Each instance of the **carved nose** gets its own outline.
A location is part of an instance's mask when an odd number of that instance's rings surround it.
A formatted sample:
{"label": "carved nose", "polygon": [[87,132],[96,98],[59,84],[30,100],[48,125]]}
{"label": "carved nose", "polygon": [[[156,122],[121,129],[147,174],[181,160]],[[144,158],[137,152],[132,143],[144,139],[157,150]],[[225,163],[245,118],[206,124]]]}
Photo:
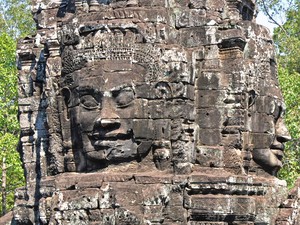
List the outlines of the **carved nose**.
{"label": "carved nose", "polygon": [[119,125],[120,123],[119,119],[101,119],[100,122],[101,127],[105,128],[108,127]]}
{"label": "carved nose", "polygon": [[286,126],[284,122],[283,118],[279,118],[276,124],[276,136],[278,141],[282,143],[285,142],[290,141],[292,139]]}
{"label": "carved nose", "polygon": [[97,118],[96,125],[97,126],[101,126],[99,127],[107,128],[117,126],[121,125],[120,124],[120,122],[119,118],[109,119],[105,119],[99,118],[98,120]]}
{"label": "carved nose", "polygon": [[106,98],[103,99],[102,108],[100,112],[99,118],[96,121],[96,125],[103,127],[103,128],[108,127],[116,126],[120,124],[120,118],[118,114],[116,112],[116,108],[114,107],[112,102],[111,99],[106,97]]}

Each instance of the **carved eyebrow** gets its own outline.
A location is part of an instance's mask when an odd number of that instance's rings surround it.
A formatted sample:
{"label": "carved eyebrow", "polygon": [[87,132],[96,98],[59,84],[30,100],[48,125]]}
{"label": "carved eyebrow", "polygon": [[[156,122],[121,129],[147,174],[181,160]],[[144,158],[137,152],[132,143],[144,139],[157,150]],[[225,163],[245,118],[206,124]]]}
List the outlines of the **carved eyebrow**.
{"label": "carved eyebrow", "polygon": [[82,86],[78,86],[78,89],[95,89],[93,86],[89,85],[86,85]]}
{"label": "carved eyebrow", "polygon": [[91,86],[88,85],[84,86],[79,86],[77,87],[78,91],[86,90],[90,90],[95,89]]}
{"label": "carved eyebrow", "polygon": [[108,94],[111,93],[121,91],[124,89],[129,88],[133,89],[134,91],[134,85],[132,84],[123,84],[116,87],[114,87],[109,91],[101,91],[98,89],[89,85],[84,86],[80,86],[76,88],[76,89],[80,95],[91,94],[98,94],[110,96],[112,94]]}
{"label": "carved eyebrow", "polygon": [[88,86],[80,86],[76,88],[80,95],[81,94],[94,94],[96,93],[97,94],[101,92],[97,89],[91,86],[87,85]]}
{"label": "carved eyebrow", "polygon": [[113,87],[110,91],[112,92],[119,91],[123,89],[128,88],[128,87],[134,89],[134,85],[132,84],[123,84],[116,87]]}

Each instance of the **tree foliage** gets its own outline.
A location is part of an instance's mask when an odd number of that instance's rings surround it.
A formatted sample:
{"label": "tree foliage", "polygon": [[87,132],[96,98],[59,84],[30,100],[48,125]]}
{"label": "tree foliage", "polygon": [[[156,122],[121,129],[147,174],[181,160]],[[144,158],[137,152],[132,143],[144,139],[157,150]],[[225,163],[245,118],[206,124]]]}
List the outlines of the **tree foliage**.
{"label": "tree foliage", "polygon": [[281,64],[280,63],[279,72],[279,78],[281,86],[285,99],[286,106],[287,108],[285,120],[291,135],[292,141],[286,144],[284,166],[280,173],[280,177],[288,181],[289,186],[292,186],[294,182],[298,177],[300,173],[300,161],[299,163],[300,155],[300,112],[300,74],[295,71],[290,71]]}
{"label": "tree foliage", "polygon": [[286,145],[284,167],[281,171],[280,177],[287,180],[290,187],[299,175],[300,173],[300,92],[300,56],[299,52],[300,46],[300,0],[287,0],[283,1],[275,0],[262,0],[258,2],[265,14],[269,16],[270,21],[278,25],[278,27],[274,30],[274,34],[273,38],[277,47],[278,57],[279,79],[285,100],[287,108],[286,116],[285,120],[293,140]]}
{"label": "tree foliage", "polygon": [[1,33],[5,32],[6,33],[15,40],[20,37],[23,37],[29,34],[34,31],[34,25],[32,17],[30,10],[30,4],[31,4],[30,0],[0,0],[0,11],[1,15],[0,20],[0,31]]}
{"label": "tree foliage", "polygon": [[17,87],[18,83],[16,64],[16,46],[17,38],[23,37],[30,33],[34,30],[33,22],[29,7],[29,1],[25,0],[0,0],[0,73],[0,168],[1,190],[1,202],[0,213],[3,214],[13,206],[14,194],[14,190],[18,187],[24,184],[24,176],[18,152],[16,151],[19,138],[19,124],[17,119],[18,105],[17,101],[18,93]]}
{"label": "tree foliage", "polygon": [[[23,182],[23,174],[18,154],[16,148],[18,141],[19,125],[17,119],[17,77],[15,65],[15,58],[16,42],[6,33],[2,33],[0,36],[0,128],[1,126],[0,135],[0,152],[1,174],[3,174],[3,163],[5,160],[7,167],[7,182],[6,189],[1,189],[1,199],[7,193],[7,200],[6,204],[8,209],[13,205],[13,190]],[[2,205],[1,212],[5,213],[5,206]],[[3,179],[3,175],[0,178]]]}

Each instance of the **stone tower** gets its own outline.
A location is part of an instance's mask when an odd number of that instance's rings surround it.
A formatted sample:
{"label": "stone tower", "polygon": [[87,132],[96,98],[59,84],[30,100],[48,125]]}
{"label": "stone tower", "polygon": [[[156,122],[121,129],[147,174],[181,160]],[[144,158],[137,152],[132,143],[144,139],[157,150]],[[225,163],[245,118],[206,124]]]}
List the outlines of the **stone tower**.
{"label": "stone tower", "polygon": [[256,6],[254,0],[50,0],[32,0],[33,12],[37,25],[37,35],[20,40],[18,48],[19,66],[19,105],[21,128],[21,136],[19,150],[25,170],[26,186],[17,191],[12,224],[70,224],[141,225],[145,224],[212,225],[277,225],[299,224],[297,203],[299,194],[297,188],[288,193],[284,182],[275,177],[282,165],[284,143],[290,139],[282,117],[286,108],[278,84],[276,63],[273,42],[267,30],[256,22]]}

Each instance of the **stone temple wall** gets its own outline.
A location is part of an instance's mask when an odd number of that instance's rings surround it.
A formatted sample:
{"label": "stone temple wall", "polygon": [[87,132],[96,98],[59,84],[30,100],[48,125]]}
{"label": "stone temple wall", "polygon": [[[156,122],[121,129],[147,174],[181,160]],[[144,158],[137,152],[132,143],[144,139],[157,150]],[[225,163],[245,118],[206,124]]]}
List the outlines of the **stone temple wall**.
{"label": "stone temple wall", "polygon": [[254,0],[38,0],[32,0],[32,8],[37,27],[37,35],[20,40],[18,47],[19,91],[19,114],[21,126],[21,135],[19,148],[26,179],[26,186],[17,190],[11,224],[91,224],[124,225],[142,224],[235,225],[299,224],[298,185],[288,194],[285,182],[275,178],[282,165],[284,144],[290,137],[283,121],[285,106],[278,83],[276,62],[273,42],[266,28],[256,24],[257,7]]}

